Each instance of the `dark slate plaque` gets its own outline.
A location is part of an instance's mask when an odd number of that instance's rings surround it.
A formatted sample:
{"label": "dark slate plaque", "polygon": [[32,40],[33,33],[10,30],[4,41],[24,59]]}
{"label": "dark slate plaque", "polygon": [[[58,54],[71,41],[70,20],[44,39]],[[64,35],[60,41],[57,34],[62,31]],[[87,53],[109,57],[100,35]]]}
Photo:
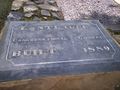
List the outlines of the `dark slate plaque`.
{"label": "dark slate plaque", "polygon": [[0,81],[12,80],[30,78],[41,76],[57,75],[61,75],[68,74],[66,75],[83,73],[98,72],[115,71],[120,70],[120,49],[116,43],[115,43],[111,37],[105,30],[102,25],[98,21],[94,20],[95,21],[62,21],[40,22],[31,22],[13,21],[9,23],[5,29],[4,35],[2,41],[1,39],[0,66]]}

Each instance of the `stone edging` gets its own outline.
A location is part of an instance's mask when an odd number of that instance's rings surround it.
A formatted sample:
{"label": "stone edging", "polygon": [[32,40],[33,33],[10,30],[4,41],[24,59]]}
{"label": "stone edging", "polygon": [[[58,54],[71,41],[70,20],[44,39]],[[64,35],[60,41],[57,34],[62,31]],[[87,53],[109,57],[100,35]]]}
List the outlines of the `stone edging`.
{"label": "stone edging", "polygon": [[31,20],[38,21],[42,21],[57,20],[64,20],[64,18],[61,10],[57,5],[56,1],[54,0],[14,0],[12,4],[11,11],[8,16],[7,19],[10,20],[16,20],[14,21],[19,20],[24,20],[22,21],[26,20],[24,21],[28,20],[27,21]]}

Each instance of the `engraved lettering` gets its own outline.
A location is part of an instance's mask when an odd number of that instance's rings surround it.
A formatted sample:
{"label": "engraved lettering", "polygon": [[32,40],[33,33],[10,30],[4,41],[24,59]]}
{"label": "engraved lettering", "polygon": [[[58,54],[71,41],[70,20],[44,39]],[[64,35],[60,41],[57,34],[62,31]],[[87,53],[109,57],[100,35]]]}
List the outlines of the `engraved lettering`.
{"label": "engraved lettering", "polygon": [[98,47],[95,48],[99,51],[102,51],[105,50],[101,47],[96,46]]}
{"label": "engraved lettering", "polygon": [[12,54],[13,57],[18,56],[20,56],[21,55],[21,51],[16,51],[18,52],[13,51],[13,56]]}
{"label": "engraved lettering", "polygon": [[50,49],[50,53],[53,54],[55,53],[55,50],[54,49]]}
{"label": "engraved lettering", "polygon": [[110,47],[106,46],[97,46],[95,47],[89,47],[83,48],[83,50],[85,53],[90,52],[99,52],[104,51],[102,52],[106,51],[110,51]]}
{"label": "engraved lettering", "polygon": [[45,26],[46,29],[49,30],[52,28],[49,26]]}
{"label": "engraved lettering", "polygon": [[[37,28],[36,30],[42,31],[40,30],[56,30],[56,29],[60,30],[67,29],[65,30],[70,29],[76,29],[77,27],[77,25],[61,25],[57,26],[53,25],[55,26],[43,25],[45,26],[38,26],[38,30]],[[22,26],[20,30],[26,30],[35,31],[35,29],[35,27],[30,27],[26,28],[25,26]]]}
{"label": "engraved lettering", "polygon": [[25,27],[23,26],[19,29],[21,30],[25,30]]}
{"label": "engraved lettering", "polygon": [[35,31],[35,27],[30,27],[29,30],[31,31]]}
{"label": "engraved lettering", "polygon": [[32,51],[30,50],[24,50],[23,53],[24,55],[29,56],[30,56]]}
{"label": "engraved lettering", "polygon": [[57,51],[55,49],[51,49],[45,50],[40,49],[38,50],[25,50],[17,51],[13,51],[12,57],[13,55],[13,57],[26,56],[38,56],[46,54],[53,54]]}
{"label": "engraved lettering", "polygon": [[38,28],[39,30],[43,30],[44,29],[43,26],[39,26]]}
{"label": "engraved lettering", "polygon": [[25,42],[29,43],[30,42],[34,42],[47,41],[54,41],[59,40],[63,41],[68,39],[64,37],[55,37],[57,38],[50,37],[52,38],[49,37],[47,38],[34,38],[24,39],[20,38],[11,40],[15,43],[16,41],[16,43],[19,42],[17,43],[21,42],[19,43]]}
{"label": "engraved lettering", "polygon": [[95,49],[90,47],[88,47],[89,52],[95,52]]}
{"label": "engraved lettering", "polygon": [[84,37],[82,36],[77,36],[77,39],[85,40],[84,39],[86,40],[93,39],[102,39],[102,37],[100,36],[88,36]]}
{"label": "engraved lettering", "polygon": [[106,46],[104,46],[104,48],[105,50],[110,51],[110,47]]}
{"label": "engraved lettering", "polygon": [[38,51],[37,50],[33,50],[32,54],[33,52],[33,55],[37,56],[38,55]]}
{"label": "engraved lettering", "polygon": [[43,53],[43,51],[42,50],[38,50],[38,55],[42,55]]}
{"label": "engraved lettering", "polygon": [[89,51],[85,48],[83,48],[84,52],[87,53]]}
{"label": "engraved lettering", "polygon": [[86,26],[85,25],[81,25],[82,28],[85,29],[86,29]]}

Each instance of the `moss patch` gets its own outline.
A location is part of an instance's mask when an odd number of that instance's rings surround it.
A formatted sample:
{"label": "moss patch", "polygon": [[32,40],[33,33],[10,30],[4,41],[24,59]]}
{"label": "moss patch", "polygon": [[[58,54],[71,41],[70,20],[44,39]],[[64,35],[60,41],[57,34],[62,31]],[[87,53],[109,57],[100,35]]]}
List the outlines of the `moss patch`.
{"label": "moss patch", "polygon": [[4,20],[5,21],[8,14],[10,10],[11,6],[13,0],[0,0],[0,32],[4,24]]}

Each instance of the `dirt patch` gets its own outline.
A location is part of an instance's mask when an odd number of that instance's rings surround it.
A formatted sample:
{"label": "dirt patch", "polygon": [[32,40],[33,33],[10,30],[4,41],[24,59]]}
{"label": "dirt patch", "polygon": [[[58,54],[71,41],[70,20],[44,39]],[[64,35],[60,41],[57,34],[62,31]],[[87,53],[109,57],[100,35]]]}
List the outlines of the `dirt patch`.
{"label": "dirt patch", "polygon": [[[21,89],[26,90],[34,90],[32,89],[39,90],[120,90],[120,72],[113,72],[109,73],[97,73],[87,74],[83,74],[75,76],[63,76],[53,77],[37,78],[33,80],[23,81],[10,82],[2,84],[0,84],[0,90],[23,90]],[[11,84],[12,83],[14,84]]]}
{"label": "dirt patch", "polygon": [[3,27],[4,25],[4,23],[10,10],[12,2],[12,0],[0,0],[0,32]]}

